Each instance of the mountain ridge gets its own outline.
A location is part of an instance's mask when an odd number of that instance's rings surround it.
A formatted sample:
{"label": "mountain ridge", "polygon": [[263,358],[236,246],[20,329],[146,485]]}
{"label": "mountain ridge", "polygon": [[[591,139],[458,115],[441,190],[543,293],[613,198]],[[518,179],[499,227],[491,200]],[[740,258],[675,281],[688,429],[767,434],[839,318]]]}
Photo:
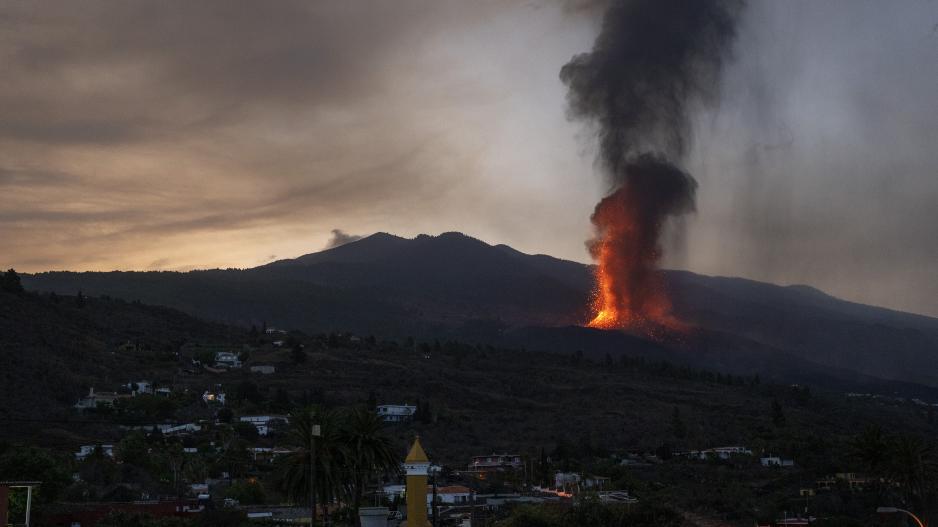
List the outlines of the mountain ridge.
{"label": "mountain ridge", "polygon": [[[506,338],[514,345],[526,348],[525,342],[546,346],[550,341],[533,335],[538,331],[551,335],[558,328],[582,325],[590,316],[589,300],[593,286],[592,266],[542,255],[529,255],[502,244],[496,246],[458,232],[405,238],[381,232],[344,245],[248,269],[209,270],[180,273],[42,273],[23,276],[24,285],[30,289],[73,295],[78,290],[177,308],[203,318],[246,326],[263,322],[310,331],[346,330],[364,334],[425,337],[448,336],[495,340]],[[714,357],[735,357],[755,368],[788,368],[770,357],[790,357],[789,362],[807,361],[805,368],[866,376],[938,386],[938,319],[845,301],[806,285],[781,286],[737,277],[710,277],[686,271],[662,271],[677,315],[701,335],[699,342],[720,348],[707,352]],[[627,353],[644,346],[630,340],[618,353]],[[619,342],[613,334],[599,340]],[[718,360],[732,369],[734,361]],[[565,346],[576,342],[564,338]]]}

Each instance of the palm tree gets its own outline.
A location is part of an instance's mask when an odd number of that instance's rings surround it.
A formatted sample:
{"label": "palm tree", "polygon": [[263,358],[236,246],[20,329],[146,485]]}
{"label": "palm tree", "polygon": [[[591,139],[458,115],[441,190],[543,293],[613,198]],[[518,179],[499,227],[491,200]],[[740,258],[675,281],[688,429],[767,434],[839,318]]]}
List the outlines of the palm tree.
{"label": "palm tree", "polygon": [[903,435],[896,438],[892,445],[892,452],[891,475],[905,487],[909,503],[920,512],[924,512],[922,508],[927,501],[930,482],[936,473],[936,465],[933,447],[920,437]]}
{"label": "palm tree", "polygon": [[884,476],[888,468],[888,463],[890,455],[890,439],[883,431],[881,427],[877,425],[870,425],[851,442],[851,454],[863,464],[870,474],[877,477]]}
{"label": "palm tree", "polygon": [[343,478],[345,491],[351,503],[353,512],[360,508],[366,487],[375,476],[399,472],[401,461],[389,438],[382,433],[383,422],[371,409],[358,407],[345,412],[341,432],[341,440],[347,452],[346,464],[347,476]]}
{"label": "palm tree", "polygon": [[[310,500],[310,460],[314,458],[315,468],[315,482],[316,498],[322,509],[324,518],[328,517],[328,505],[336,499],[342,487],[339,477],[342,467],[345,463],[345,449],[340,441],[339,417],[334,411],[308,407],[291,413],[288,440],[297,450],[279,461],[280,475],[279,482],[281,489],[295,502],[300,503]],[[320,425],[319,436],[313,437],[313,425]]]}

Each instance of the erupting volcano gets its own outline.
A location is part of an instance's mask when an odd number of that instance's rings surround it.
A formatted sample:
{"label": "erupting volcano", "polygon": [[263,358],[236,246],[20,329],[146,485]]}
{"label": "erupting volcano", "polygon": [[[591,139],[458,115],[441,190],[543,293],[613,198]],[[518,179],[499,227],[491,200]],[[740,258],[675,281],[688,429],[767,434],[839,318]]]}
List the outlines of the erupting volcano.
{"label": "erupting volcano", "polygon": [[680,167],[690,138],[689,105],[713,100],[720,72],[734,36],[736,20],[743,3],[737,0],[615,0],[604,15],[602,29],[590,52],[575,56],[560,72],[561,79],[568,87],[568,115],[595,126],[600,145],[597,165],[611,183],[610,193],[598,203],[591,218],[597,235],[587,245],[596,263],[596,286],[591,327],[651,332],[660,327],[679,328],[680,324],[671,316],[671,305],[658,269],[663,253],[661,235],[671,218],[695,211],[696,181]]}
{"label": "erupting volcano", "polygon": [[661,159],[649,154],[643,154],[624,168],[628,176],[627,183],[601,201],[597,206],[591,219],[599,235],[588,244],[591,254],[598,263],[596,270],[597,289],[593,307],[596,314],[588,326],[600,328],[621,328],[645,329],[655,325],[676,326],[670,315],[671,307],[660,276],[656,269],[662,253],[659,241],[661,228],[667,216],[693,211],[696,182],[687,174]]}

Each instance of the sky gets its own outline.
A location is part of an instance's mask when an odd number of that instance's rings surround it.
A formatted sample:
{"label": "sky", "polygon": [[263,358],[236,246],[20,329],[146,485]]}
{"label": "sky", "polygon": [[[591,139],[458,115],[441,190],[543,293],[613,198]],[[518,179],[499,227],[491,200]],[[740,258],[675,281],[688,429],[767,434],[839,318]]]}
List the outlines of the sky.
{"label": "sky", "polygon": [[[248,267],[320,250],[332,243],[380,231],[406,236],[458,230],[489,242],[585,262],[591,209],[609,189],[594,165],[595,139],[581,123],[568,121],[560,68],[575,54],[589,50],[599,28],[603,3],[586,0],[331,2],[166,1],[0,2],[0,116],[0,266],[27,272],[50,270],[181,270],[216,267]],[[665,265],[707,274],[747,277],[784,284],[809,284],[843,298],[938,316],[938,1],[795,0],[780,2],[750,1],[715,105],[693,110],[693,138],[686,167],[699,182],[697,210],[670,239]]]}

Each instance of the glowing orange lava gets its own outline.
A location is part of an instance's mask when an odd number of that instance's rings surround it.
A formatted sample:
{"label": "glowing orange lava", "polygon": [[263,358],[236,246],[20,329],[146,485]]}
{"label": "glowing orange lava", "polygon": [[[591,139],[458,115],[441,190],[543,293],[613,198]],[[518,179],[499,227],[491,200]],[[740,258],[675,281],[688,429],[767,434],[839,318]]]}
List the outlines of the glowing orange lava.
{"label": "glowing orange lava", "polygon": [[592,217],[598,236],[590,242],[590,251],[597,264],[595,272],[596,285],[593,302],[593,318],[587,325],[592,328],[633,330],[649,333],[664,327],[677,329],[681,324],[671,316],[671,304],[665,290],[661,275],[656,268],[661,254],[658,242],[661,227],[660,223],[650,225],[643,223],[642,206],[627,188],[622,188],[600,201]]}

